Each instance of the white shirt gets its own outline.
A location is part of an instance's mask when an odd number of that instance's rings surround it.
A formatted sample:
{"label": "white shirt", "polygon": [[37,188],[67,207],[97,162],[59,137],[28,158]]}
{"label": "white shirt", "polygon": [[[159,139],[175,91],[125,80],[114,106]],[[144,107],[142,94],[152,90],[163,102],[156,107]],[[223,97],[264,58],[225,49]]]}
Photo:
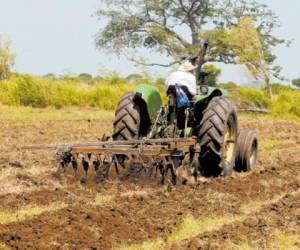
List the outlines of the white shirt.
{"label": "white shirt", "polygon": [[167,79],[166,79],[165,83],[168,89],[169,86],[175,86],[176,84],[179,86],[186,86],[191,95],[195,96],[197,92],[196,81],[196,77],[191,73],[189,72],[178,71],[171,73]]}

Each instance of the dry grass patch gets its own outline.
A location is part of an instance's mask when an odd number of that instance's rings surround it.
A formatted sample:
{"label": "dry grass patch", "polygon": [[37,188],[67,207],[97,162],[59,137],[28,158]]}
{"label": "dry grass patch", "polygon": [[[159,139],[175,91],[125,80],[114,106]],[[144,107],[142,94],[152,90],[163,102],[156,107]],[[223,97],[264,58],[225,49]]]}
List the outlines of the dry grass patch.
{"label": "dry grass patch", "polygon": [[9,250],[10,248],[5,245],[6,244],[0,243],[0,250]]}
{"label": "dry grass patch", "polygon": [[111,204],[114,199],[115,199],[115,195],[111,195],[97,194],[94,200],[91,205],[95,206],[99,206]]}
{"label": "dry grass patch", "polygon": [[227,203],[231,201],[234,197],[232,194],[225,193],[213,191],[209,191],[206,196],[205,199],[207,202],[212,203]]}
{"label": "dry grass patch", "polygon": [[[270,200],[266,201],[254,201],[244,205],[240,207],[241,214],[237,215],[228,215],[222,216],[210,215],[200,219],[196,218],[191,215],[187,215],[184,219],[180,226],[169,235],[164,238],[158,238],[154,240],[150,241],[146,241],[140,244],[133,245],[127,246],[121,246],[114,249],[127,250],[143,250],[145,249],[158,250],[170,247],[171,246],[184,240],[192,238],[198,235],[203,233],[212,231],[216,231],[220,229],[224,226],[237,222],[242,221],[248,218],[253,214],[261,210],[264,206],[279,202],[286,194],[282,194],[277,196]],[[246,242],[245,242],[235,247],[231,249],[255,249]],[[290,195],[295,195],[299,194],[299,191],[297,192],[290,193]],[[285,242],[284,239],[282,244]]]}
{"label": "dry grass patch", "polygon": [[294,233],[289,233],[278,231],[277,231],[270,247],[272,249],[284,250],[289,249],[300,249],[300,240],[299,231],[297,235],[297,231]]}
{"label": "dry grass patch", "polygon": [[272,151],[276,147],[280,145],[285,145],[295,144],[295,147],[297,144],[292,140],[276,140],[264,138],[261,138],[259,142],[260,146],[260,150],[264,153],[268,153]]}
{"label": "dry grass patch", "polygon": [[236,221],[245,218],[242,216],[235,216],[231,215],[225,216],[216,216],[212,215],[202,219],[197,219],[190,215],[188,215],[184,220],[177,230],[176,230],[168,236],[167,241],[169,245],[171,245],[177,242],[194,237],[205,232],[212,231],[220,229],[224,225],[232,223]]}
{"label": "dry grass patch", "polygon": [[157,240],[150,241],[146,241],[141,244],[132,245],[128,246],[123,246],[116,248],[113,249],[117,250],[115,249],[122,250],[160,250],[164,248],[166,246],[164,241],[161,239],[155,239]]}
{"label": "dry grass patch", "polygon": [[126,197],[130,198],[135,197],[144,197],[150,194],[148,193],[152,191],[143,190],[139,190],[137,191],[128,191],[121,194],[121,197]]}
{"label": "dry grass patch", "polygon": [[4,212],[0,212],[0,224],[8,224],[17,222],[33,218],[34,217],[42,214],[48,212],[56,211],[67,207],[67,204],[63,203],[51,203],[51,204],[43,206],[30,206],[26,207],[14,212],[8,212],[10,211]]}
{"label": "dry grass patch", "polygon": [[98,120],[100,119],[104,121],[113,120],[114,116],[114,112],[96,109],[88,108],[67,108],[59,109],[51,108],[39,109],[41,108],[22,107],[4,106],[0,105],[0,120],[8,122],[29,122],[52,121],[67,121],[94,120]]}
{"label": "dry grass patch", "polygon": [[224,245],[223,248],[225,250],[258,250],[259,248],[253,246],[247,242],[243,242],[241,243],[237,245],[238,244],[229,243]]}
{"label": "dry grass patch", "polygon": [[[263,201],[259,200],[250,202],[241,206],[240,209],[241,213],[245,215],[249,215],[256,212],[265,206],[268,205],[279,202],[285,195],[286,197],[286,193],[280,195],[278,195],[269,200]],[[298,192],[288,193],[293,196],[299,194],[299,190]]]}

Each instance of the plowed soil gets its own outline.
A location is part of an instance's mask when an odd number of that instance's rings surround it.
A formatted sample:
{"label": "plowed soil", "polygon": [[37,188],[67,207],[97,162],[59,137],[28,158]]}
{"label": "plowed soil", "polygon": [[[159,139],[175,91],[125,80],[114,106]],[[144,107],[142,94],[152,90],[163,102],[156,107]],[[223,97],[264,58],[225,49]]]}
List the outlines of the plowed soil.
{"label": "plowed soil", "polygon": [[[25,144],[50,143],[94,140],[106,132],[110,133],[112,121],[78,121],[18,122],[0,121],[0,175],[0,248],[17,249],[109,249],[114,248],[149,249],[152,242],[152,249],[241,249],[248,247],[270,249],[285,245],[289,249],[300,249],[299,235],[300,231],[300,123],[295,121],[271,120],[263,116],[255,117],[241,116],[240,127],[253,129],[257,132],[260,141],[259,164],[251,173],[235,173],[227,178],[203,179],[200,184],[169,188],[158,185],[155,181],[144,183],[140,181],[133,182],[116,180],[109,183],[95,183],[91,180],[84,184],[74,179],[71,173],[56,175],[55,155],[50,152],[23,152],[17,149]],[[192,222],[185,226],[188,217],[195,221],[195,227],[191,226]]]}

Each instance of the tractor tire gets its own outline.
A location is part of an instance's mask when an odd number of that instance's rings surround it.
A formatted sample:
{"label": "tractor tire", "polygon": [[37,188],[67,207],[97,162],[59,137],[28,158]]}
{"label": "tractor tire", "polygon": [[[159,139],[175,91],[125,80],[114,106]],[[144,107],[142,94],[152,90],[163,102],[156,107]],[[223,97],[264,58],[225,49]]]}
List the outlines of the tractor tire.
{"label": "tractor tire", "polygon": [[208,104],[202,113],[202,118],[200,124],[199,138],[200,148],[200,154],[199,158],[200,168],[200,173],[204,176],[209,177],[226,176],[232,173],[235,161],[236,144],[238,132],[238,125],[236,109],[234,105],[226,98],[222,96],[215,96]]}
{"label": "tractor tire", "polygon": [[113,140],[128,140],[137,139],[139,138],[140,122],[141,119],[140,114],[139,107],[134,103],[133,99],[136,93],[130,92],[124,95],[121,99],[117,107],[115,114],[115,120],[113,124],[113,134],[112,136]]}
{"label": "tractor tire", "polygon": [[238,136],[237,145],[236,157],[235,164],[235,170],[239,172],[247,172],[251,170],[255,167],[257,162],[258,148],[258,141],[257,136],[255,132],[250,130],[241,130]]}

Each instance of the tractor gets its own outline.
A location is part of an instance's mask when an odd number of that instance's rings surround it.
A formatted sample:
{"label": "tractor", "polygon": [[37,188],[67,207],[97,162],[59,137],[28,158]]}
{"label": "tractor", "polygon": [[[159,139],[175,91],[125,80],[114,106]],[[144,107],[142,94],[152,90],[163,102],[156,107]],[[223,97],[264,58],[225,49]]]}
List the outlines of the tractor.
{"label": "tractor", "polygon": [[[203,64],[206,51],[208,45],[204,44],[203,48],[200,53],[199,59],[195,56],[189,60],[194,63],[199,60],[197,72],[199,83],[197,91],[197,95],[190,100],[190,105],[184,107],[180,107],[177,100],[179,91],[177,91],[178,86],[168,89],[168,103],[167,107],[162,107],[162,99],[158,89],[156,87],[145,85],[138,85],[134,92],[126,93],[121,99],[116,109],[112,136],[113,140],[121,141],[123,140],[128,141],[146,138],[150,139],[185,138],[196,138],[197,145],[188,152],[183,152],[178,148],[176,154],[176,159],[177,167],[183,166],[182,163],[188,157],[188,164],[185,166],[190,166],[191,170],[185,169],[189,174],[213,177],[230,175],[233,170],[240,171],[249,171],[255,166],[257,161],[258,143],[257,137],[254,131],[248,130],[239,130],[237,112],[235,105],[228,98],[229,94],[226,90],[205,85],[205,77],[208,73],[201,70]],[[121,162],[125,161],[125,156],[119,155],[117,159]]]}
{"label": "tractor", "polygon": [[196,73],[199,84],[197,88],[197,94],[189,99],[189,105],[179,105],[180,91],[179,86],[172,86],[167,90],[168,102],[165,108],[159,90],[153,86],[141,84],[136,86],[135,91],[124,94],[116,107],[112,138],[104,136],[98,142],[49,145],[35,145],[26,147],[23,149],[54,149],[58,151],[59,167],[65,170],[68,166],[72,166],[76,176],[78,175],[78,164],[82,165],[87,180],[89,168],[93,166],[96,172],[96,179],[108,180],[113,176],[122,177],[134,168],[148,172],[150,176],[159,172],[161,177],[161,183],[165,183],[169,175],[172,183],[176,184],[179,177],[185,183],[192,179],[197,181],[198,176],[211,177],[228,176],[235,170],[239,172],[249,171],[256,166],[258,149],[258,140],[255,132],[248,130],[239,130],[236,106],[228,98],[229,94],[226,90],[205,85],[205,78],[207,74],[202,69],[208,44],[204,44],[199,56],[190,58],[191,63],[198,65]]}

